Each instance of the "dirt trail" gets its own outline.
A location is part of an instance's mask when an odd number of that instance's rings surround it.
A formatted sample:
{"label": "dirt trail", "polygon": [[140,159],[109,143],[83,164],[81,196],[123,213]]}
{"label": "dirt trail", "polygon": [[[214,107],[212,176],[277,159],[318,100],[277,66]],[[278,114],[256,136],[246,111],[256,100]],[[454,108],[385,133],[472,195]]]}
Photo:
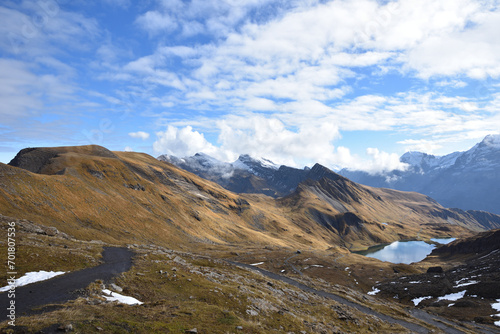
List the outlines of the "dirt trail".
{"label": "dirt trail", "polygon": [[[16,288],[15,297],[16,317],[23,315],[37,313],[34,309],[48,304],[61,303],[77,298],[78,294],[74,290],[83,289],[96,280],[100,279],[106,282],[115,276],[129,270],[132,265],[132,256],[135,254],[127,248],[105,247],[103,253],[103,264],[94,267],[72,272],[44,281],[39,282]],[[7,319],[7,311],[10,301],[6,292],[0,294],[1,321]]]}
{"label": "dirt trail", "polygon": [[[316,294],[320,296],[334,300],[340,303],[354,308],[368,315],[375,316],[386,322],[398,324],[408,329],[413,333],[431,333],[430,330],[420,325],[412,323],[383,314],[339,296],[325,291],[315,289],[294,280],[288,277],[276,274],[272,272],[247,264],[230,261],[227,262],[237,266],[257,271],[270,278],[284,282],[299,288],[304,291]],[[463,330],[463,331],[453,327],[453,324],[449,321],[421,310],[416,309],[410,311],[408,317],[414,316],[413,317],[438,328],[445,333],[456,334],[470,333],[472,331]],[[479,333],[484,333],[488,334],[493,332],[483,327],[476,327],[476,331]]]}

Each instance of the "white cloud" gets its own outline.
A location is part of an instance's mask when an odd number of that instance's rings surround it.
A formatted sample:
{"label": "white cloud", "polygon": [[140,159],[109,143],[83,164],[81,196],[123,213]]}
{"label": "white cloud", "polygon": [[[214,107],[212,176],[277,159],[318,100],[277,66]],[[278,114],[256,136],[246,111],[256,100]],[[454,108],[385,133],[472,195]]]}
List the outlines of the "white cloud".
{"label": "white cloud", "polygon": [[295,131],[290,130],[283,122],[275,118],[268,118],[257,115],[247,115],[246,117],[230,116],[218,122],[217,126],[220,132],[218,141],[225,150],[237,153],[244,153],[259,157],[264,157],[277,163],[298,166],[305,161],[311,161],[327,163],[331,163],[330,153],[334,151],[333,140],[339,137],[338,129],[335,124],[327,123],[319,125],[304,125]]}
{"label": "white cloud", "polygon": [[55,75],[38,75],[36,72],[37,66],[20,61],[0,58],[0,90],[0,113],[3,124],[14,123],[23,120],[26,116],[39,114],[45,105],[53,99],[63,100],[71,96],[75,88],[63,78]]}
{"label": "white cloud", "polygon": [[432,154],[437,150],[441,148],[443,146],[436,141],[432,141],[424,139],[414,140],[416,139],[408,139],[402,141],[396,142],[399,144],[404,145],[405,149],[405,151],[414,151],[423,152],[428,154]]}
{"label": "white cloud", "polygon": [[367,154],[372,158],[367,165],[361,167],[358,169],[372,173],[376,173],[389,171],[396,170],[404,170],[408,167],[407,164],[401,163],[397,154],[391,153],[383,152],[376,148],[367,148]]}
{"label": "white cloud", "polygon": [[407,165],[400,163],[398,155],[384,152],[374,148],[367,149],[367,159],[352,154],[347,147],[335,147],[334,142],[341,137],[336,126],[328,123],[307,125],[293,131],[285,126],[280,120],[273,118],[266,118],[260,115],[247,115],[247,117],[231,116],[217,122],[218,140],[219,146],[215,146],[209,143],[202,134],[188,126],[183,128],[168,126],[167,131],[157,133],[158,138],[154,145],[154,150],[159,154],[165,153],[181,157],[190,156],[196,153],[202,152],[224,161],[232,162],[239,154],[248,154],[257,158],[266,158],[276,163],[301,168],[306,165],[311,165],[317,162],[334,169],[345,167],[375,173],[397,169],[402,171]]}
{"label": "white cloud", "polygon": [[134,151],[130,146],[126,146],[124,149],[125,152],[134,152]]}
{"label": "white cloud", "polygon": [[142,15],[137,18],[136,23],[149,32],[154,34],[158,33],[162,31],[167,31],[167,32],[175,30],[178,26],[176,20],[166,13],[160,13],[156,11],[149,11]]}
{"label": "white cloud", "polygon": [[129,136],[133,138],[139,139],[146,140],[150,137],[150,134],[146,132],[140,131],[136,132],[133,132],[129,133]]}
{"label": "white cloud", "polygon": [[166,131],[156,133],[158,139],[154,142],[153,147],[154,151],[159,154],[167,154],[182,157],[191,156],[197,153],[202,152],[214,156],[218,155],[218,149],[206,140],[203,134],[193,130],[193,129],[190,125],[180,129],[172,126],[168,126]]}

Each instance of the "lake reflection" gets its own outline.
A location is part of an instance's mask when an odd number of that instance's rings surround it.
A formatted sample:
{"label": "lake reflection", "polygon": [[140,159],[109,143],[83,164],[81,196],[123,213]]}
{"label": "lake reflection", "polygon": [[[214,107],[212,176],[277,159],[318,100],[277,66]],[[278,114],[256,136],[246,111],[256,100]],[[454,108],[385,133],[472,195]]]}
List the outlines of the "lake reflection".
{"label": "lake reflection", "polygon": [[422,241],[411,241],[399,242],[394,242],[386,246],[382,249],[370,252],[370,248],[366,253],[365,251],[363,255],[381,260],[382,261],[387,261],[393,263],[403,263],[408,264],[421,261],[428,255],[429,255],[436,246]]}

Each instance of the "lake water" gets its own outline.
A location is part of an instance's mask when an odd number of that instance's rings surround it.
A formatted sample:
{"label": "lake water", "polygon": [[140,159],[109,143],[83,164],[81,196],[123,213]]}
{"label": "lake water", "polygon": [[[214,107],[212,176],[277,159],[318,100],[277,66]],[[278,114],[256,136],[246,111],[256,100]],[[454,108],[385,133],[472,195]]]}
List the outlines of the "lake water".
{"label": "lake water", "polygon": [[[359,254],[385,261],[395,263],[403,263],[408,264],[421,261],[432,252],[436,245],[427,243],[423,241],[397,241],[399,242],[394,242],[388,245],[382,245],[369,248],[367,251],[359,252]],[[448,243],[456,239],[451,238],[449,239],[430,239],[435,242],[442,244]]]}

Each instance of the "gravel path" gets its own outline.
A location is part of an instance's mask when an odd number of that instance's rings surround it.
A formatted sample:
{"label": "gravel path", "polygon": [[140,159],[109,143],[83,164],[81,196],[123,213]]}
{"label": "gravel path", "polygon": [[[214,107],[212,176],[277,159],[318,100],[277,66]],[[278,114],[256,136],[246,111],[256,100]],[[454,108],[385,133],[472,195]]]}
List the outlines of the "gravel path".
{"label": "gravel path", "polygon": [[[93,267],[61,275],[48,280],[39,282],[16,288],[15,295],[15,309],[16,317],[27,314],[38,313],[34,309],[44,305],[56,303],[63,303],[69,300],[76,299],[78,295],[75,290],[86,288],[89,284],[99,279],[107,282],[117,275],[129,270],[132,265],[132,256],[135,254],[127,248],[105,247],[103,253],[103,264]],[[7,311],[10,301],[6,292],[0,294],[1,321],[7,319]]]}

